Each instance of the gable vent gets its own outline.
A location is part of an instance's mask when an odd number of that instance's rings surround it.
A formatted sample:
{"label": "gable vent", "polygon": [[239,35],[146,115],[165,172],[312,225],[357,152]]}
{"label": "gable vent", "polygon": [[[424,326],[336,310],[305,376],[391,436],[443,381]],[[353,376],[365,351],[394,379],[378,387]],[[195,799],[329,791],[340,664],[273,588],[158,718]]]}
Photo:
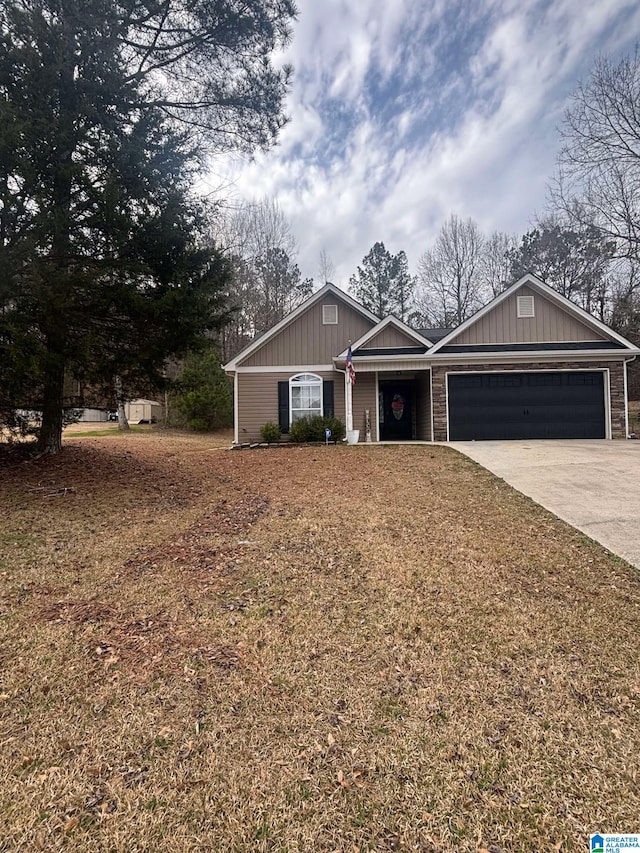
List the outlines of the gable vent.
{"label": "gable vent", "polygon": [[322,306],[322,321],[324,325],[334,325],[338,323],[338,306],[336,305],[326,304]]}
{"label": "gable vent", "polygon": [[517,318],[531,318],[535,317],[534,303],[534,299],[533,295],[529,295],[525,296],[517,296]]}

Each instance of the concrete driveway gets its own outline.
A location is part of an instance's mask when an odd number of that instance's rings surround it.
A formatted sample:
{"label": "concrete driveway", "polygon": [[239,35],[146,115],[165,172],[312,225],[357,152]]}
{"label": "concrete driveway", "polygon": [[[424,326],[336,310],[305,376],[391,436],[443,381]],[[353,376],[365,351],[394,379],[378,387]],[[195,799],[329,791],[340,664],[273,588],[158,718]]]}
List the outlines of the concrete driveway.
{"label": "concrete driveway", "polygon": [[548,440],[544,441],[499,441],[455,442],[449,446],[465,454],[556,515],[603,545],[609,550],[640,568],[640,441],[624,441],[592,440],[588,441]]}

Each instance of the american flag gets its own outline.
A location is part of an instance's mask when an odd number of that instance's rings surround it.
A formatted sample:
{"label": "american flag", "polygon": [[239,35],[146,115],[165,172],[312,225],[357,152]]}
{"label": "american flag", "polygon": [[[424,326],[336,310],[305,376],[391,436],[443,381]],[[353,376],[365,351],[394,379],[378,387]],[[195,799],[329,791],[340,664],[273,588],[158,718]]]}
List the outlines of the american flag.
{"label": "american flag", "polygon": [[346,366],[347,374],[352,385],[355,385],[356,380],[356,376],[355,371],[353,365],[353,357],[351,345],[350,344],[346,358]]}

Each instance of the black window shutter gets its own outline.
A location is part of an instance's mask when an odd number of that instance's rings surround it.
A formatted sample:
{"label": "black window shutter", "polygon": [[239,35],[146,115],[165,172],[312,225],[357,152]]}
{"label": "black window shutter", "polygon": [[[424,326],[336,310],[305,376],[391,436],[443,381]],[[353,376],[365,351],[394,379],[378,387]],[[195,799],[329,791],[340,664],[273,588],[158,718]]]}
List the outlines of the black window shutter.
{"label": "black window shutter", "polygon": [[323,380],[323,411],[325,417],[334,417],[334,380]]}
{"label": "black window shutter", "polygon": [[289,381],[278,381],[278,409],[279,425],[282,433],[289,433]]}

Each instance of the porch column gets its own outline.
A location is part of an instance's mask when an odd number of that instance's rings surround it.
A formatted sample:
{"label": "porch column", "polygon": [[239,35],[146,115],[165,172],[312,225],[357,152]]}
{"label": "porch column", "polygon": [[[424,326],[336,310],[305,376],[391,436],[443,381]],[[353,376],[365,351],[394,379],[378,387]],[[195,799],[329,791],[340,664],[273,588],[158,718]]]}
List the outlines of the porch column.
{"label": "porch column", "polygon": [[352,397],[352,384],[349,378],[348,370],[345,370],[345,412],[346,430],[349,431],[353,430],[353,420]]}

